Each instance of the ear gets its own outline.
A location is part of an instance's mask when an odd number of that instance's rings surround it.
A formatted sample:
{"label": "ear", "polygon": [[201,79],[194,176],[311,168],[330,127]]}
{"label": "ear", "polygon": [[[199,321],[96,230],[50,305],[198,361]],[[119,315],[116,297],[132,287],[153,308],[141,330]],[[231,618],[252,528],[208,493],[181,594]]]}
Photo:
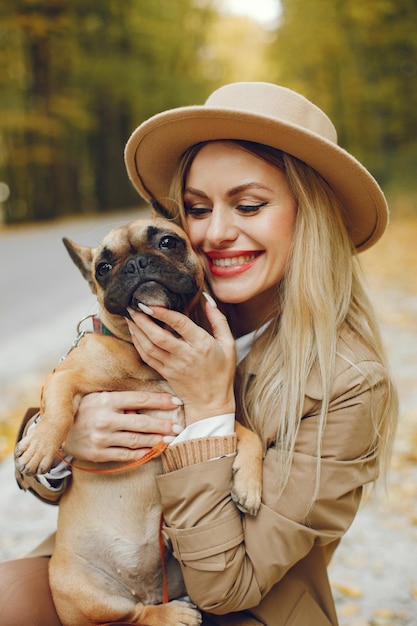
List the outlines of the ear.
{"label": "ear", "polygon": [[62,240],[72,260],[80,271],[84,278],[88,281],[90,288],[93,293],[96,293],[95,285],[93,280],[92,265],[94,249],[92,248],[80,246],[76,244],[67,238],[63,238]]}
{"label": "ear", "polygon": [[156,200],[152,200],[151,206],[152,212],[152,216],[157,218],[161,218],[169,220],[173,220],[173,214],[164,206]]}

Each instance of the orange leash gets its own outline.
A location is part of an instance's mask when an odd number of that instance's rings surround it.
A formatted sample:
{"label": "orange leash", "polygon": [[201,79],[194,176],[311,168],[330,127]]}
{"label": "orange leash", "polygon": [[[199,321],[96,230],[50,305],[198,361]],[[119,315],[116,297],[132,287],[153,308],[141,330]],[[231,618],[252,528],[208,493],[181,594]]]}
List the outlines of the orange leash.
{"label": "orange leash", "polygon": [[162,603],[168,603],[169,599],[167,581],[166,565],[165,558],[165,547],[163,539],[162,531],[163,519],[163,515],[161,514],[160,522],[159,537],[159,543],[161,560],[162,570]]}
{"label": "orange leash", "polygon": [[58,454],[57,457],[75,469],[89,473],[100,474],[109,474],[123,472],[136,468],[161,455],[169,445],[164,442],[160,442],[141,458],[137,460],[123,464],[120,466],[102,469],[96,468],[87,468],[77,465]]}

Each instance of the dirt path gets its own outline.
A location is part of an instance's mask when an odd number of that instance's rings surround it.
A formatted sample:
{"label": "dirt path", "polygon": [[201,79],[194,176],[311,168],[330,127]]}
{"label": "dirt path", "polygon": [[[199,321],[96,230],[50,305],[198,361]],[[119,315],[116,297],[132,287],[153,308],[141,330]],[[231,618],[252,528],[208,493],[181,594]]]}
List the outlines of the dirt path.
{"label": "dirt path", "polygon": [[329,572],[338,606],[341,626],[372,626],[417,625],[417,361],[416,357],[417,339],[417,295],[385,290],[375,293],[375,299],[379,306],[383,323],[383,336],[400,393],[401,413],[391,469],[388,478],[387,494],[380,492],[364,505],[335,555]]}

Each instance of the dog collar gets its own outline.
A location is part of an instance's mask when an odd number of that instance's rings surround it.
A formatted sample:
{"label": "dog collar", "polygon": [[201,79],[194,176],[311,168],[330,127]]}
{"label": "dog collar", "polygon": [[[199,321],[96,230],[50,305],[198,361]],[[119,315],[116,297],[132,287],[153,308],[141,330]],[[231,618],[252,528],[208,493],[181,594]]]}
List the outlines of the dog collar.
{"label": "dog collar", "polygon": [[115,336],[102,322],[99,317],[95,316],[92,316],[93,330],[94,333],[104,335],[111,336]]}
{"label": "dog collar", "polygon": [[77,335],[73,341],[70,347],[64,355],[60,359],[61,363],[69,354],[73,349],[77,347],[79,343],[84,336],[93,331],[82,329],[83,324],[86,320],[90,319],[92,320],[93,330],[94,333],[104,335],[111,336],[115,336],[101,321],[99,317],[95,315],[88,315],[83,318],[78,322],[77,329]]}

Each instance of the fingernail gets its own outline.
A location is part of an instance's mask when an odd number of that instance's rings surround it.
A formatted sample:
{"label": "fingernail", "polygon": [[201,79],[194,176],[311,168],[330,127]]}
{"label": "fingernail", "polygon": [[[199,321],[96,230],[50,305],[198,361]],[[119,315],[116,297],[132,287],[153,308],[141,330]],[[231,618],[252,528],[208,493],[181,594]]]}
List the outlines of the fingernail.
{"label": "fingernail", "polygon": [[217,308],[217,304],[211,295],[206,292],[202,292],[202,294],[205,298],[209,305],[213,308]]}
{"label": "fingernail", "polygon": [[173,432],[177,434],[180,434],[184,429],[181,425],[177,424],[173,424],[172,429]]}
{"label": "fingernail", "polygon": [[138,308],[144,313],[148,315],[153,316],[153,312],[154,313],[152,309],[146,305],[142,303],[138,303]]}
{"label": "fingernail", "polygon": [[182,400],[179,398],[175,396],[174,395],[171,399],[172,403],[177,405],[178,406],[182,406],[183,404]]}
{"label": "fingernail", "polygon": [[173,442],[175,439],[175,437],[173,436],[164,436],[163,438],[163,442],[168,443],[168,444]]}

